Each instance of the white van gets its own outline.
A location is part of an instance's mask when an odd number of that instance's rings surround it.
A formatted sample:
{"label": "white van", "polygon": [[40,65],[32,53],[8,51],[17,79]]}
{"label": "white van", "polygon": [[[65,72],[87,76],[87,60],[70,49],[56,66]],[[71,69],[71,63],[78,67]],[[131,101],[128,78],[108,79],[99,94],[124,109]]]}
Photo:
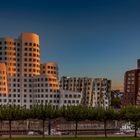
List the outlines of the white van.
{"label": "white van", "polygon": [[29,130],[28,135],[34,135],[34,131],[30,131]]}

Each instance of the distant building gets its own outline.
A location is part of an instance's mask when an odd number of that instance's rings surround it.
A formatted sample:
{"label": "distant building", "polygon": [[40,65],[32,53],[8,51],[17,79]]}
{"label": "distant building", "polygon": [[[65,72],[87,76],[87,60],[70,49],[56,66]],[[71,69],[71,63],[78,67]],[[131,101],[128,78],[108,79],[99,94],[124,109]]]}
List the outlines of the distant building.
{"label": "distant building", "polygon": [[140,59],[138,59],[137,62],[137,69],[140,69]]}
{"label": "distant building", "polygon": [[121,108],[123,100],[122,101],[124,93],[125,92],[123,92],[119,90],[112,90],[111,93],[111,106],[116,109],[117,109]]}
{"label": "distant building", "polygon": [[[66,105],[77,105],[81,103],[81,98],[80,93],[74,92],[62,91],[62,93],[59,86],[58,71],[58,67],[57,63],[51,62],[50,62],[43,64],[40,63],[40,46],[39,37],[38,35],[34,33],[24,32],[17,38],[19,39],[9,38],[0,38],[0,104],[15,104],[21,106],[23,106],[29,108],[33,106],[31,105],[38,104],[44,104],[49,103],[53,105],[54,107],[58,107],[63,105],[63,103]],[[67,102],[67,95],[71,97],[70,101],[68,100]]]}
{"label": "distant building", "polygon": [[136,105],[140,105],[140,96],[139,98],[140,94],[139,92],[140,88],[140,69],[135,69],[133,70],[128,71],[125,73],[124,84],[124,92],[123,101],[124,105],[130,105],[128,104]]}
{"label": "distant building", "polygon": [[116,97],[121,99],[124,94],[124,92],[123,92],[118,89],[119,90],[115,89],[117,90],[111,90],[111,95],[112,93],[113,98],[117,98]]}
{"label": "distant building", "polygon": [[123,101],[123,105],[130,105],[128,104],[136,105],[140,105],[140,58],[137,62],[137,69],[130,70],[125,72],[124,81],[124,92]]}
{"label": "distant building", "polygon": [[110,105],[111,95],[111,81],[105,78],[95,78],[79,77],[62,77],[60,81],[60,85],[61,89],[71,91],[80,92],[82,96],[82,99],[81,104],[87,106],[94,106],[92,107],[101,106],[106,108]]}

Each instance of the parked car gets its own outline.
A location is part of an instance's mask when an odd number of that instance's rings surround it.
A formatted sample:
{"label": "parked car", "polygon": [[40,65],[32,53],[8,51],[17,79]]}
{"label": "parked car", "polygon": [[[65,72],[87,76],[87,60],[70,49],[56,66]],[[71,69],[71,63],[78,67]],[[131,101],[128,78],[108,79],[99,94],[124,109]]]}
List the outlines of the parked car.
{"label": "parked car", "polygon": [[134,131],[134,125],[133,125],[129,122],[127,123],[121,126],[123,127],[120,128],[120,132],[129,133],[135,132]]}
{"label": "parked car", "polygon": [[34,135],[34,131],[30,131],[29,130],[28,135]]}
{"label": "parked car", "polygon": [[122,132],[118,132],[114,134],[118,135],[124,135],[126,133]]}
{"label": "parked car", "polygon": [[35,131],[28,131],[28,135],[38,135],[39,133]]}
{"label": "parked car", "polygon": [[[62,133],[61,132],[56,130],[57,129],[51,129],[51,135],[62,135]],[[47,135],[48,135],[48,131],[45,131],[44,134]]]}

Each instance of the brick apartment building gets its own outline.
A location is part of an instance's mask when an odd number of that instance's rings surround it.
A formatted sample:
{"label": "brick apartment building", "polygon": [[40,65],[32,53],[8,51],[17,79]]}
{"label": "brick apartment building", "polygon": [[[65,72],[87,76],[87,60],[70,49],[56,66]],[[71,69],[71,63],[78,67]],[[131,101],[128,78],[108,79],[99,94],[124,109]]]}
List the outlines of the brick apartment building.
{"label": "brick apartment building", "polygon": [[124,92],[123,101],[123,105],[130,105],[128,104],[136,105],[140,105],[140,59],[138,59],[137,64],[137,69],[130,70],[125,72],[124,81]]}

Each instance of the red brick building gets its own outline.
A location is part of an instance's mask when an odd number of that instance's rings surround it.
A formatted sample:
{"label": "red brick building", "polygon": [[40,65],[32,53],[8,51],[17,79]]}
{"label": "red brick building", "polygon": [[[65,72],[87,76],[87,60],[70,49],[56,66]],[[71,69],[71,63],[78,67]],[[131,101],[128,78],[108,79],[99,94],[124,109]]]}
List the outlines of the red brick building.
{"label": "red brick building", "polygon": [[140,58],[137,62],[137,67],[139,68],[131,70],[125,72],[124,81],[124,92],[123,101],[123,105],[130,105],[128,104],[136,105],[140,105]]}

